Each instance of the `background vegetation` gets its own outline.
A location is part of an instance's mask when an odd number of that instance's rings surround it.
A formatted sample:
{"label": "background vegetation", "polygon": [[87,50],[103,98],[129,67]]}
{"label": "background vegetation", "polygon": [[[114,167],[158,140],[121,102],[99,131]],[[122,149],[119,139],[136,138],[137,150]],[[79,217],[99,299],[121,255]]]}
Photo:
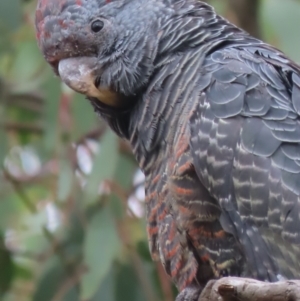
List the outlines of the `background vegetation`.
{"label": "background vegetation", "polygon": [[[117,139],[94,114],[87,101],[81,96],[75,94],[61,84],[44,61],[36,45],[34,30],[34,20],[35,0],[0,0],[0,195],[0,300],[7,301],[87,301],[158,301],[173,301],[176,292],[158,263],[152,263],[149,255],[145,227],[143,204],[143,178],[126,143]],[[296,61],[300,62],[300,1],[296,0],[211,0],[219,12],[258,36],[283,50]]]}

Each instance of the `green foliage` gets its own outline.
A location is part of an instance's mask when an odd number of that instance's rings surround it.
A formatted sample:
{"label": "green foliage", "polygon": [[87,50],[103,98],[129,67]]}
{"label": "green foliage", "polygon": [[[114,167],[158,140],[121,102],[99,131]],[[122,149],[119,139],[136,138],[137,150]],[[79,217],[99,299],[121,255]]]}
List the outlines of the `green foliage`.
{"label": "green foliage", "polygon": [[4,273],[0,273],[0,297],[2,297],[7,291],[10,287],[13,279],[14,273],[14,267],[12,259],[12,255],[6,247],[5,249],[3,236],[4,235],[0,234],[0,266],[3,272],[4,271],[6,272]]}
{"label": "green foliage", "polygon": [[[82,277],[81,295],[83,300],[91,298],[97,291],[101,283],[109,271],[121,248],[116,227],[114,223],[113,218],[108,210],[102,210],[91,217],[87,227],[83,253],[88,268],[88,272]],[[95,249],[100,251],[95,253]]]}
{"label": "green foliage", "polygon": [[[143,214],[143,201],[137,193],[140,179],[135,179],[137,165],[126,144],[118,139],[96,116],[88,102],[80,95],[75,94],[62,84],[45,63],[36,43],[33,25],[36,0],[0,0],[0,192],[0,300],[7,301],[99,301],[154,301],[158,300],[171,301],[175,295],[173,287],[158,265],[153,263],[149,254]],[[260,8],[261,23],[264,39],[287,52],[291,57],[300,63],[300,37],[296,29],[300,26],[300,2],[295,0],[262,0]],[[214,0],[218,10],[223,13],[228,9],[225,1]]]}

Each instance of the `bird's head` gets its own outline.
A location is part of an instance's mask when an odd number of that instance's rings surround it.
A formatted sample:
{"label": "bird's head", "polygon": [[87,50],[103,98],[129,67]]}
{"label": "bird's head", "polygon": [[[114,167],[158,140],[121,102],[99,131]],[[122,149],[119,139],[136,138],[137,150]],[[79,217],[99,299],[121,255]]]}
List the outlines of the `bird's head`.
{"label": "bird's head", "polygon": [[153,64],[156,53],[159,31],[159,25],[166,8],[162,0],[39,0],[36,11],[36,34],[39,46],[46,60],[53,68],[56,74],[60,76],[63,81],[76,91],[91,97],[95,97],[107,104],[112,106],[119,105],[120,95],[127,97],[133,95],[146,84],[153,70]]}

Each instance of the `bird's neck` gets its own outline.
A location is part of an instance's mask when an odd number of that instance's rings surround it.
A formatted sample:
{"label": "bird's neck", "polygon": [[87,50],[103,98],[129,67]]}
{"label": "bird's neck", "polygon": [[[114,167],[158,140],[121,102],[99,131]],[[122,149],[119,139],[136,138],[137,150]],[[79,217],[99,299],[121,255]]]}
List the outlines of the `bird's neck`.
{"label": "bird's neck", "polygon": [[116,132],[130,141],[135,155],[143,171],[147,174],[151,167],[160,163],[161,151],[168,152],[166,148],[171,147],[178,128],[182,125],[197,102],[201,88],[198,82],[202,64],[208,54],[217,49],[233,44],[246,44],[257,40],[250,37],[244,32],[217,15],[211,7],[201,2],[189,0],[184,1],[166,0],[173,3],[174,11],[172,16],[163,21],[159,37],[153,72],[144,90],[134,96],[134,107],[127,110],[118,112],[108,107],[104,109],[98,110]]}
{"label": "bird's neck", "polygon": [[219,34],[218,30],[211,28],[210,31],[202,28],[205,22],[212,23],[216,17],[213,10],[206,6],[211,10],[207,13],[206,18],[196,17],[192,14],[202,14],[205,12],[193,10],[185,13],[176,8],[178,15],[174,14],[170,19],[165,21],[161,31],[160,40],[158,44],[157,55],[154,62],[154,71],[147,85],[147,90],[144,91],[130,115],[128,138],[132,146],[133,151],[141,168],[146,174],[156,165],[160,165],[162,158],[161,153],[169,153],[180,126],[187,120],[190,113],[197,102],[199,89],[198,80],[202,64],[208,53],[214,48],[221,44],[222,40],[216,38]]}
{"label": "bird's neck", "polygon": [[171,57],[169,63],[159,67],[149,83],[147,91],[141,97],[132,111],[130,116],[129,131],[129,138],[132,148],[140,167],[146,175],[151,172],[154,168],[158,169],[164,159],[162,154],[167,154],[171,152],[177,134],[189,119],[189,115],[197,103],[198,93],[199,89],[198,85],[199,71],[205,58],[205,51],[198,50],[194,51],[190,50],[182,54]]}

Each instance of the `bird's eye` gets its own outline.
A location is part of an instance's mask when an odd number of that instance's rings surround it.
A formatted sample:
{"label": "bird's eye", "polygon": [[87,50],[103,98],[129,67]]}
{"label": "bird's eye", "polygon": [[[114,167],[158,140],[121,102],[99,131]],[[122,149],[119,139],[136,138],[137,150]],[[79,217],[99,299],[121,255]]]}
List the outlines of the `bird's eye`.
{"label": "bird's eye", "polygon": [[91,30],[96,33],[100,32],[103,27],[104,27],[104,23],[100,20],[94,20],[96,21],[92,22],[91,26]]}

